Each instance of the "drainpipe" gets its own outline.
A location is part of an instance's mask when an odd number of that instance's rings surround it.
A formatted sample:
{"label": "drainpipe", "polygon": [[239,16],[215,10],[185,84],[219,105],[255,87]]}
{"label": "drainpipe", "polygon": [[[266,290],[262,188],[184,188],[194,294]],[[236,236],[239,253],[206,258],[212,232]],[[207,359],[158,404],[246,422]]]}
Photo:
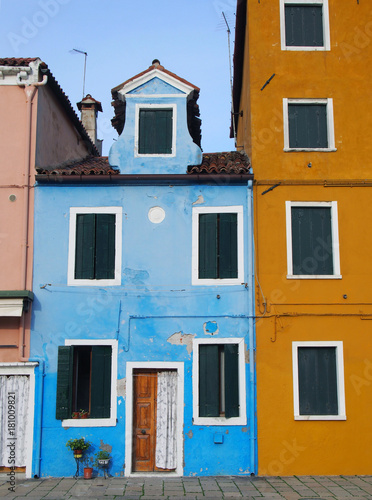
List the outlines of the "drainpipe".
{"label": "drainpipe", "polygon": [[38,363],[37,377],[35,381],[35,395],[36,397],[34,407],[37,411],[37,414],[35,415],[33,444],[32,451],[33,449],[32,458],[32,467],[31,476],[34,478],[40,478],[41,462],[42,458],[41,453],[42,433],[43,403],[43,395],[45,371],[45,360],[34,358],[30,358],[29,361]]}
{"label": "drainpipe", "polygon": [[257,474],[258,465],[257,462],[257,449],[256,445],[257,439],[256,408],[256,374],[255,367],[256,361],[255,357],[256,349],[255,326],[254,317],[254,292],[254,258],[253,231],[253,180],[247,182],[247,224],[249,248],[248,257],[248,288],[251,292],[251,300],[248,301],[249,307],[248,315],[249,317],[249,368],[250,375],[249,380],[250,384],[249,386],[252,390],[252,394],[249,400],[249,409],[250,427],[252,430],[250,434],[250,446],[251,456],[253,460],[253,468],[254,474]]}
{"label": "drainpipe", "polygon": [[[23,239],[24,251],[21,270],[21,285],[24,290],[27,290],[28,258],[29,230],[29,216],[30,208],[29,204],[30,192],[31,153],[32,127],[32,107],[33,99],[36,93],[37,87],[46,85],[47,81],[47,75],[44,75],[42,81],[27,86],[21,80],[17,78],[17,84],[21,87],[23,87],[26,95],[26,103],[27,107],[26,112],[26,124],[27,128],[25,150],[24,185],[25,191],[25,206],[23,224]],[[28,361],[28,358],[24,358],[25,338],[25,313],[23,313],[21,317],[19,331],[19,343],[18,341],[19,357],[19,361]]]}

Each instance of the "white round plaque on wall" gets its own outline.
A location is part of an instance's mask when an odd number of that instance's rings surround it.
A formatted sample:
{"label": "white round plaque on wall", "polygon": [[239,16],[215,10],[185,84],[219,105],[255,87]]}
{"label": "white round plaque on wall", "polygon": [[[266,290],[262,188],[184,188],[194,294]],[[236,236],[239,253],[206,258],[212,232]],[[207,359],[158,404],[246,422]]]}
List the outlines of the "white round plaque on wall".
{"label": "white round plaque on wall", "polygon": [[158,206],[150,208],[150,209],[148,213],[148,217],[151,222],[156,224],[160,223],[164,220],[165,216],[165,212],[164,209]]}

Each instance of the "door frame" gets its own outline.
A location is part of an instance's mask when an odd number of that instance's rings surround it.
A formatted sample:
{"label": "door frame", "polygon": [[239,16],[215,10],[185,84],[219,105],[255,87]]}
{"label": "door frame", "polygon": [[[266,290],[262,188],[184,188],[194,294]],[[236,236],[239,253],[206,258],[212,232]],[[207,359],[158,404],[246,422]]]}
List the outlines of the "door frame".
{"label": "door frame", "polygon": [[[183,433],[184,389],[184,362],[126,362],[126,420],[125,443],[125,476],[158,476],[170,475],[183,476]],[[177,465],[174,472],[132,472],[132,465],[133,428],[133,370],[150,369],[157,371],[170,370],[176,370],[178,375],[177,394]]]}
{"label": "door frame", "polygon": [[26,433],[29,439],[27,439],[26,456],[26,470],[25,474],[26,478],[32,478],[32,459],[33,451],[34,429],[34,413],[35,407],[34,403],[35,399],[35,368],[39,364],[36,362],[7,362],[3,363],[0,363],[0,375],[9,376],[29,376],[29,389],[28,412],[28,417],[29,417],[27,425]]}

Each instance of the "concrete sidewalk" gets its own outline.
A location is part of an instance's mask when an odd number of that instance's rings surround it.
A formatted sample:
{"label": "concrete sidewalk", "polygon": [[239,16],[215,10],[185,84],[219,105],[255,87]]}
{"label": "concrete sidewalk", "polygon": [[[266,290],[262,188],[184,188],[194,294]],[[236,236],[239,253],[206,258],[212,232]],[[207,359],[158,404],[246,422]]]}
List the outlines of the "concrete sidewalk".
{"label": "concrete sidewalk", "polygon": [[220,499],[271,499],[304,500],[315,499],[319,500],[342,499],[372,499],[372,476],[311,476],[254,478],[238,476],[183,478],[169,477],[165,478],[154,477],[116,478],[109,478],[97,477],[91,480],[64,478],[16,480],[14,493],[9,491],[10,483],[5,479],[0,479],[0,497],[22,500],[47,499],[51,500],[88,498],[92,500],[105,500],[124,499],[128,500],[165,499],[173,500]]}

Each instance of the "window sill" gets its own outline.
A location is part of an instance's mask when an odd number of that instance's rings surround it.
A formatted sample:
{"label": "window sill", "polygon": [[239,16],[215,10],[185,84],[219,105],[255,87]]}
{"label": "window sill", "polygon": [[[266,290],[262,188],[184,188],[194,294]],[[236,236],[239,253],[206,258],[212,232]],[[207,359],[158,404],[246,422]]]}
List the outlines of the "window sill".
{"label": "window sill", "polygon": [[245,415],[241,417],[234,417],[230,418],[220,417],[194,417],[193,422],[194,425],[217,426],[226,426],[243,425],[247,425],[247,420]]}
{"label": "window sill", "polygon": [[287,147],[283,148],[284,153],[285,152],[336,152],[337,150],[338,149],[333,147],[329,148],[288,148]]}
{"label": "window sill", "polygon": [[135,157],[138,158],[171,158],[176,156],[176,154],[175,153],[167,154],[166,153],[162,154],[155,154],[148,153],[150,154],[145,154],[135,153]]}
{"label": "window sill", "polygon": [[342,275],[286,275],[287,279],[303,279],[301,280],[308,279],[315,279],[319,280],[322,279],[342,279]]}
{"label": "window sill", "polygon": [[233,285],[238,286],[247,285],[240,279],[195,279],[192,281],[192,285],[197,286],[220,286],[220,285],[224,286],[228,285],[229,286]]}
{"label": "window sill", "polygon": [[108,418],[99,418],[93,419],[95,418],[77,419],[68,419],[62,420],[62,427],[66,428],[73,427],[79,428],[80,427],[103,427],[116,426],[116,419],[112,417]]}
{"label": "window sill", "polygon": [[330,48],[328,48],[324,46],[320,47],[316,46],[282,46],[282,50],[285,51],[330,51]]}
{"label": "window sill", "polygon": [[347,420],[346,415],[319,415],[321,416],[315,415],[295,415],[294,418],[298,421],[311,421],[309,420],[316,421],[333,421],[338,420],[343,421]]}
{"label": "window sill", "polygon": [[84,279],[80,280],[76,279],[67,281],[68,286],[80,286],[95,287],[100,286],[104,287],[109,286],[119,286],[121,285],[121,281],[120,277],[118,278],[106,280],[96,280],[94,279],[90,280]]}

